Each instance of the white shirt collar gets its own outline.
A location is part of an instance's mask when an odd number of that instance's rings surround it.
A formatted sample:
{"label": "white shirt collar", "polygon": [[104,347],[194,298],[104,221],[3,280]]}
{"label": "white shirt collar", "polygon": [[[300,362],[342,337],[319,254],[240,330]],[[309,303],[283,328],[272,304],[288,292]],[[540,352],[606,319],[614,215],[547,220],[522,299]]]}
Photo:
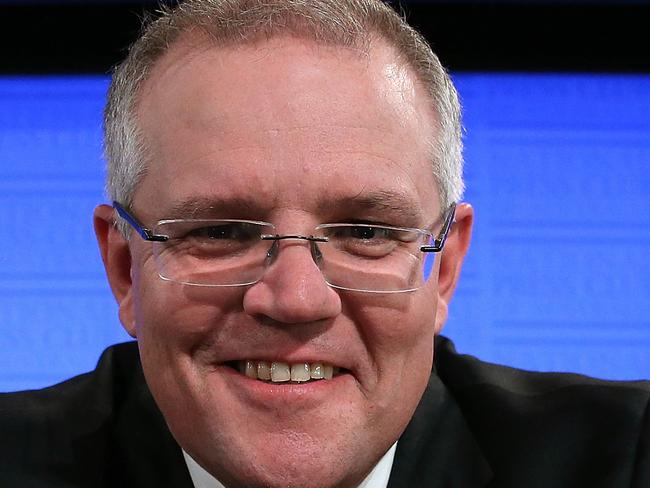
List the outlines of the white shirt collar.
{"label": "white shirt collar", "polygon": [[[389,478],[393,463],[397,442],[396,442],[379,461],[368,475],[357,488],[387,488]],[[183,449],[183,455],[195,488],[225,488],[223,484],[221,483],[203,468],[188,454]]]}

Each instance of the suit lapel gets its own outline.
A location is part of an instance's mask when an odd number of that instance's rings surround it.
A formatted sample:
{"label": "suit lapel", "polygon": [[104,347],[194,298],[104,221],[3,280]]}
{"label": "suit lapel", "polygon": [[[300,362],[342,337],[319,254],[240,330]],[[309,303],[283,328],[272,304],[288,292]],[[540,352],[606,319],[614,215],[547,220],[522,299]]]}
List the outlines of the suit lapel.
{"label": "suit lapel", "polygon": [[485,487],[492,477],[492,472],[464,418],[456,402],[440,379],[434,371],[420,403],[411,421],[398,442],[396,454],[389,481],[388,488],[427,487],[440,488],[474,488]]}
{"label": "suit lapel", "polygon": [[194,488],[180,447],[172,436],[146,385],[141,369],[135,368],[130,373],[132,377],[120,410],[116,412],[109,486],[130,487],[138,488],[155,487]]}

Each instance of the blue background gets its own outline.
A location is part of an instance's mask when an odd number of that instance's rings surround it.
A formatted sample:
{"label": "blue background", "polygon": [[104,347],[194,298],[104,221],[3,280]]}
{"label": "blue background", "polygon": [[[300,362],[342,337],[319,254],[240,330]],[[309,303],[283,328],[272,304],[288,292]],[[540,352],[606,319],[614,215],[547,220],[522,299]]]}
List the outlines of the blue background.
{"label": "blue background", "polygon": [[[454,76],[465,106],[467,198],[477,209],[474,239],[445,331],[462,351],[485,359],[535,370],[576,371],[601,377],[627,379],[650,376],[650,76],[598,75],[462,74]],[[0,391],[46,386],[92,368],[105,345],[129,339],[118,323],[116,307],[105,280],[90,219],[95,205],[103,201],[103,162],[101,158],[101,112],[108,81],[105,77],[4,78],[0,81]]]}

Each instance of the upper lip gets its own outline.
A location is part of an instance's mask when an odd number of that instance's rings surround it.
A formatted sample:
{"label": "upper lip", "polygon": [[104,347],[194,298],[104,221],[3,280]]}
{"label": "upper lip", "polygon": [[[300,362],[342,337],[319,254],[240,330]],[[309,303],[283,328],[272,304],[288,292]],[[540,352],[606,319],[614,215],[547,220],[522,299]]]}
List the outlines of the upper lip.
{"label": "upper lip", "polygon": [[352,365],[347,361],[329,356],[327,354],[319,355],[316,353],[307,355],[275,354],[271,354],[267,351],[261,354],[257,353],[253,353],[250,355],[238,355],[229,359],[222,361],[224,363],[249,360],[254,361],[263,361],[271,363],[275,362],[279,362],[291,365],[296,364],[307,363],[312,364],[316,363],[329,365],[348,370],[352,370]]}
{"label": "upper lip", "polygon": [[311,364],[318,363],[329,365],[352,372],[356,374],[359,366],[359,361],[349,349],[344,347],[341,341],[322,341],[322,343],[314,344],[289,340],[274,340],[269,337],[264,338],[257,336],[248,341],[227,340],[205,343],[198,349],[194,351],[193,355],[199,355],[202,363],[216,365],[249,360],[253,361],[280,362],[290,364],[307,363]]}

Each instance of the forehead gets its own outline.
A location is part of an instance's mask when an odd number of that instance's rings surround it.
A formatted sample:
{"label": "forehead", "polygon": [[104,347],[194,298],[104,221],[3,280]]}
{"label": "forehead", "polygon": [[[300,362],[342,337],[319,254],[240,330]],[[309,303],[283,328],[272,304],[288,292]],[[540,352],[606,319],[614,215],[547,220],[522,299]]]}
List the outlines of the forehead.
{"label": "forehead", "polygon": [[431,164],[430,143],[436,135],[434,118],[426,94],[409,68],[399,61],[390,47],[378,40],[365,52],[342,47],[321,45],[292,37],[280,37],[253,44],[233,47],[219,47],[194,39],[185,39],[172,48],[156,65],[142,89],[138,115],[150,161],[148,171],[136,194],[136,201],[156,195],[156,205],[180,205],[185,200],[259,200],[269,207],[292,207],[311,211],[327,202],[345,202],[368,192],[366,201],[377,200],[377,195],[395,195],[393,199],[420,205],[422,213],[434,212],[437,196]]}

